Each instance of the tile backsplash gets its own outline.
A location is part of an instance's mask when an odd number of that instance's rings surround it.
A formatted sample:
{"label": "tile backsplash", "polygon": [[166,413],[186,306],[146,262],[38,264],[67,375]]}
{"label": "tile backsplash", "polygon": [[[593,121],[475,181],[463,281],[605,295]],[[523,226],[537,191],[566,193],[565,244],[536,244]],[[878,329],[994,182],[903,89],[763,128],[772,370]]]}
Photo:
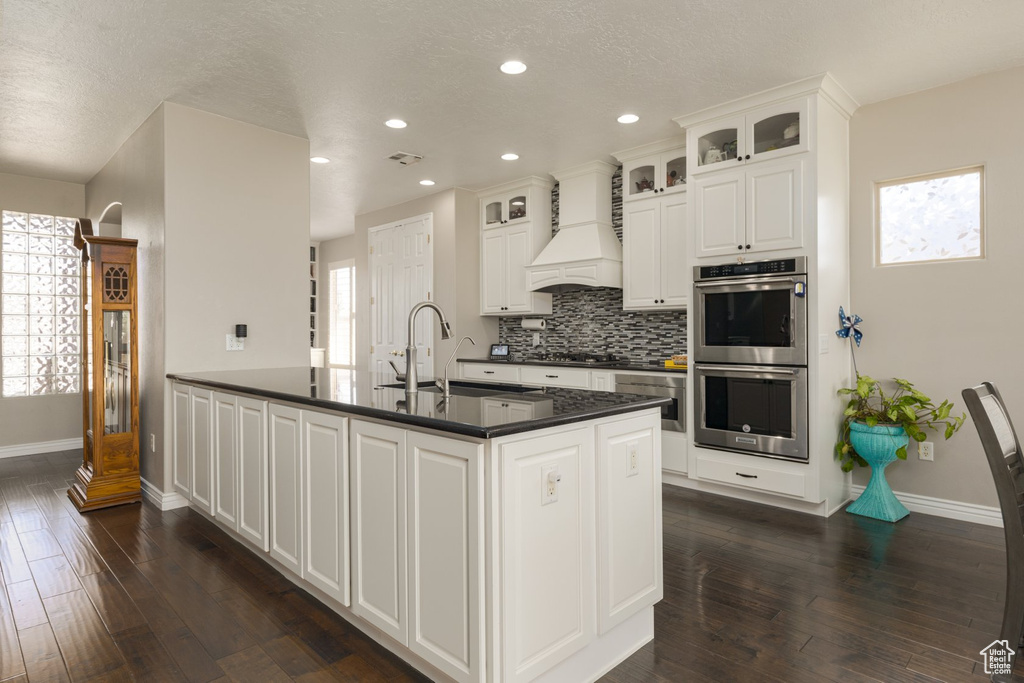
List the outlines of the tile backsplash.
{"label": "tile backsplash", "polygon": [[[499,340],[509,344],[517,357],[527,359],[536,358],[544,354],[562,351],[614,354],[640,363],[665,359],[676,353],[687,353],[687,315],[685,311],[644,312],[622,310],[622,290],[609,288],[594,288],[553,294],[553,315],[545,316],[548,328],[540,333],[541,346],[532,347],[533,332],[522,329],[520,317],[503,317],[499,319]],[[621,241],[622,235],[622,181],[621,166],[612,179],[612,224]],[[558,184],[552,190],[552,230],[557,233],[558,211]]]}

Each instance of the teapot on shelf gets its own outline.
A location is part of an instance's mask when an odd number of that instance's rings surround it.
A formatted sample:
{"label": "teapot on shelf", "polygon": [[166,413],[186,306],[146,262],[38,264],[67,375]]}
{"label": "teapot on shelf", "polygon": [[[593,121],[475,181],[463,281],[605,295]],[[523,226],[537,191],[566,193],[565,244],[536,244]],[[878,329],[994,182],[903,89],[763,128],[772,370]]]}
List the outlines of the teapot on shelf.
{"label": "teapot on shelf", "polygon": [[726,160],[726,153],[719,149],[715,145],[711,145],[706,152],[704,158],[703,162],[705,165],[715,163]]}
{"label": "teapot on shelf", "polygon": [[642,177],[641,180],[635,182],[636,187],[638,192],[643,192],[655,189],[653,181],[646,178],[647,177]]}

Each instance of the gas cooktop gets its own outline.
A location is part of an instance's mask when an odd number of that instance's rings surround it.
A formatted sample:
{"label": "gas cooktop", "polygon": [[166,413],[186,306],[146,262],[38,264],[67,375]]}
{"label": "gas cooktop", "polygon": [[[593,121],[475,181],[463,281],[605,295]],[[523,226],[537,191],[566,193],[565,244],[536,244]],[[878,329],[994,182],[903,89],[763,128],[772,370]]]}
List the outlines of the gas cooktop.
{"label": "gas cooktop", "polygon": [[629,361],[610,354],[601,355],[584,353],[562,352],[555,352],[543,356],[537,359],[531,359],[527,361],[531,364],[546,364],[557,365],[570,363],[577,364],[584,364],[598,366],[606,366],[621,365]]}

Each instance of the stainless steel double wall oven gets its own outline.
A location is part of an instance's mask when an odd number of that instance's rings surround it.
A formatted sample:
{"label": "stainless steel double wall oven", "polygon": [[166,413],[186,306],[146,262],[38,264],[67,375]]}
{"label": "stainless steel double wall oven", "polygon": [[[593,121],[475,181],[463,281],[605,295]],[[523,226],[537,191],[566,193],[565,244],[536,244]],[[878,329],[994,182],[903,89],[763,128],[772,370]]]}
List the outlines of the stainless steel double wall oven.
{"label": "stainless steel double wall oven", "polygon": [[807,257],[785,259],[695,267],[690,341],[695,402],[695,443],[703,446],[804,462],[808,460],[807,409]]}

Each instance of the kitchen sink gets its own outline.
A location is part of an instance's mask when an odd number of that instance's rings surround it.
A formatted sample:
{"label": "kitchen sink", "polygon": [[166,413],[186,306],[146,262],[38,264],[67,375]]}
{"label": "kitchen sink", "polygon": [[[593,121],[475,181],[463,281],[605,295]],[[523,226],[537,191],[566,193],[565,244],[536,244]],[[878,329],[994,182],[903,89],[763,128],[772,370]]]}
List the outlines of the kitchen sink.
{"label": "kitchen sink", "polygon": [[[510,384],[501,384],[455,381],[450,381],[450,393],[455,396],[484,397],[507,393],[515,393],[524,394],[541,392],[542,388]],[[441,390],[432,382],[419,382],[418,391],[425,393],[441,394]],[[382,384],[380,388],[405,388],[405,383]]]}

